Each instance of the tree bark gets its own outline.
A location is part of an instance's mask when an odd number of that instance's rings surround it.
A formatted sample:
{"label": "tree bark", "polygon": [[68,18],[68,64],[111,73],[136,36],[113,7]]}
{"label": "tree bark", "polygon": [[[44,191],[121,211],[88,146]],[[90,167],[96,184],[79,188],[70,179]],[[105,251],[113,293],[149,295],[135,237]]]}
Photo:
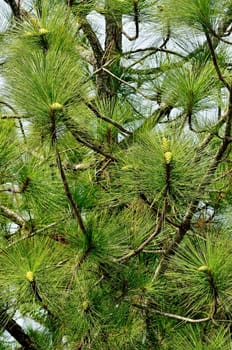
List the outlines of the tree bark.
{"label": "tree bark", "polygon": [[8,332],[22,347],[22,349],[27,350],[38,350],[33,341],[25,332],[22,328],[13,318],[9,318],[9,316],[5,310],[0,310],[0,326]]}

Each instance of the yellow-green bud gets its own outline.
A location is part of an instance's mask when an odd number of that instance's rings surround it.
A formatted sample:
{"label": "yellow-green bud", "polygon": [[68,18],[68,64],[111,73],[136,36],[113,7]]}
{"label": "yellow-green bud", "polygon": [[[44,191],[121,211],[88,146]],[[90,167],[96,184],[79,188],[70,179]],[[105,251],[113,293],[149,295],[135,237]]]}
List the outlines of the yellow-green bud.
{"label": "yellow-green bud", "polygon": [[34,275],[32,271],[27,271],[26,274],[26,278],[29,282],[33,282],[34,278]]}
{"label": "yellow-green bud", "polygon": [[172,159],[172,153],[168,151],[169,152],[165,152],[164,155],[164,156],[166,163],[166,164],[170,164],[170,163]]}
{"label": "yellow-green bud", "polygon": [[44,35],[48,33],[49,31],[48,30],[44,28],[40,28],[39,30],[39,34],[42,35]]}
{"label": "yellow-green bud", "polygon": [[38,20],[36,18],[31,16],[30,19],[31,24],[36,25],[34,26],[38,25]]}
{"label": "yellow-green bud", "polygon": [[50,109],[54,111],[58,111],[63,109],[63,105],[57,102],[54,102],[54,103],[50,105]]}
{"label": "yellow-green bud", "polygon": [[82,304],[82,307],[85,312],[89,307],[89,303],[88,300],[84,300]]}
{"label": "yellow-green bud", "polygon": [[121,170],[128,170],[133,169],[133,166],[131,165],[126,165],[122,167]]}
{"label": "yellow-green bud", "polygon": [[170,144],[169,140],[165,137],[163,137],[162,140],[162,148],[164,152],[168,152],[170,149]]}
{"label": "yellow-green bud", "polygon": [[27,38],[35,36],[36,34],[33,32],[27,32],[22,36],[27,37],[29,37]]}
{"label": "yellow-green bud", "polygon": [[204,265],[200,266],[198,269],[198,271],[203,272],[210,272],[210,270],[208,266]]}

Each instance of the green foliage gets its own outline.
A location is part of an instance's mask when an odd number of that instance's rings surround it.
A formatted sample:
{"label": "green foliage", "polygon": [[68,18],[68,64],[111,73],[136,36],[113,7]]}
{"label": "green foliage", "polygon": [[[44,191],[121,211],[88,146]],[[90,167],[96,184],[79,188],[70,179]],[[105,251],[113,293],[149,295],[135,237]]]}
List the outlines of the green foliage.
{"label": "green foliage", "polygon": [[[174,345],[174,348],[177,349],[181,346],[182,348],[202,350],[214,350],[218,349],[223,350],[230,350],[230,339],[228,335],[227,331],[222,328],[208,330],[209,335],[205,337],[204,335],[203,331],[199,328],[193,327],[187,327],[185,334],[181,334],[177,335],[176,343],[178,346]],[[202,338],[204,338],[204,344],[202,344]]]}
{"label": "green foliage", "polygon": [[[205,157],[200,163],[194,156],[196,146],[193,139],[191,144],[189,136],[179,137],[173,134],[171,130],[166,132],[156,133],[151,132],[147,133],[143,132],[134,144],[128,151],[122,165],[119,170],[114,176],[117,187],[119,177],[121,181],[119,195],[119,200],[128,202],[138,195],[145,194],[148,199],[157,207],[161,207],[166,197],[171,207],[181,208],[181,206],[186,205],[186,200],[197,198],[197,187],[199,175],[204,176],[204,162],[208,161]],[[171,157],[169,165],[165,157],[169,152]],[[164,139],[166,139],[168,149],[164,149]]]}
{"label": "green foliage", "polygon": [[215,98],[217,94],[217,81],[215,78],[214,67],[210,64],[206,64],[201,62],[202,66],[193,65],[189,66],[187,65],[175,70],[169,71],[166,76],[163,83],[164,87],[163,96],[163,101],[166,103],[171,103],[174,107],[181,108],[186,115],[192,115],[196,113],[205,109],[209,109],[214,107],[215,102]]}
{"label": "green foliage", "polygon": [[[37,0],[29,2],[12,2],[4,0],[13,12],[1,34],[1,70],[0,151],[0,330],[0,349],[55,350],[148,350],[152,349],[227,350],[231,348],[232,297],[231,234],[231,135],[232,131],[231,44],[231,1],[185,0],[119,0],[79,1]],[[11,345],[6,336],[6,329],[15,340]],[[11,326],[14,318],[19,327]]]}
{"label": "green foliage", "polygon": [[161,9],[162,16],[167,17],[171,22],[171,24],[173,20],[174,25],[182,24],[183,25],[188,25],[199,30],[203,30],[207,29],[214,28],[225,14],[223,10],[230,3],[226,0],[221,2],[208,0],[188,0],[190,1],[182,0],[173,1],[171,0],[164,1],[162,1]]}
{"label": "green foliage", "polygon": [[[191,237],[182,244],[178,252],[172,260],[171,265],[171,271],[167,273],[170,280],[169,286],[177,296],[181,299],[184,306],[192,313],[200,312],[204,315],[208,315],[212,312],[213,306],[214,292],[217,292],[218,312],[225,313],[229,312],[231,301],[231,262],[229,257],[231,249],[231,241],[227,234],[223,232],[217,232],[213,231],[200,238],[194,239]],[[172,286],[172,282],[176,283]]]}

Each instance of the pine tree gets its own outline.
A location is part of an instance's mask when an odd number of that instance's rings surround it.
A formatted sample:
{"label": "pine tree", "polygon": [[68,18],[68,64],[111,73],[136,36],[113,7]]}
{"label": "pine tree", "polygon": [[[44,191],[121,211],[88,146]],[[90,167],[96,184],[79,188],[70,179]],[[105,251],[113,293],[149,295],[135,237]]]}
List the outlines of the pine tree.
{"label": "pine tree", "polygon": [[10,12],[1,33],[1,47],[0,146],[0,227],[0,322],[1,328],[0,349],[55,350],[92,349],[159,350],[231,350],[232,308],[231,174],[232,80],[231,73],[232,5],[230,0],[38,0],[26,1],[4,0],[4,5]]}

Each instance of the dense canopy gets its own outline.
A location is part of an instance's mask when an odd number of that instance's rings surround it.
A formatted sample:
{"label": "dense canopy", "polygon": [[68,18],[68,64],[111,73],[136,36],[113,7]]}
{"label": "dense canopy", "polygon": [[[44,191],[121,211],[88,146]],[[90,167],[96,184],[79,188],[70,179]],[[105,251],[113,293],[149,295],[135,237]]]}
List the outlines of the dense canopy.
{"label": "dense canopy", "polygon": [[151,350],[230,350],[232,343],[232,238],[231,201],[232,159],[231,155],[232,101],[232,0],[3,0],[0,9],[2,23],[0,37],[0,250],[0,350],[20,349],[31,350]]}

